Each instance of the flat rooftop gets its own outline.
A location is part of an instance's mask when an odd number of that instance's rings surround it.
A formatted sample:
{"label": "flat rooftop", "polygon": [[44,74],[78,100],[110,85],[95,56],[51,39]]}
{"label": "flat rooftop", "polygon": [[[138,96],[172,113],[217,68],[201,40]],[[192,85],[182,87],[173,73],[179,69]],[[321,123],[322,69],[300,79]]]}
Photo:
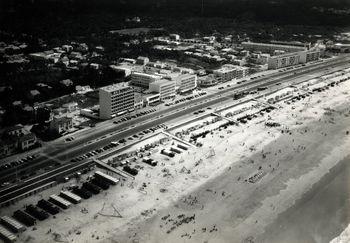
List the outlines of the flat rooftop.
{"label": "flat rooftop", "polygon": [[136,75],[145,77],[156,78],[154,79],[161,77],[159,75],[151,74],[144,73],[138,72],[133,72],[132,75]]}
{"label": "flat rooftop", "polygon": [[122,82],[124,83],[118,83],[103,87],[99,88],[102,90],[108,92],[112,92],[123,88],[130,87],[127,82]]}

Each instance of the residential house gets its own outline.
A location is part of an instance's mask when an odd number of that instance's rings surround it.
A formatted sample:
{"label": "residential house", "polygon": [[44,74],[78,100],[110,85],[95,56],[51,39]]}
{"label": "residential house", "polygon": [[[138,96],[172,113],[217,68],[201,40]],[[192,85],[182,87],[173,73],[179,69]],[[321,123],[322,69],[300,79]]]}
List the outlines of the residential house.
{"label": "residential house", "polygon": [[72,118],[66,117],[61,117],[57,118],[53,118],[53,119],[50,123],[49,127],[51,132],[55,133],[56,134],[61,134],[66,132],[73,128],[73,123]]}

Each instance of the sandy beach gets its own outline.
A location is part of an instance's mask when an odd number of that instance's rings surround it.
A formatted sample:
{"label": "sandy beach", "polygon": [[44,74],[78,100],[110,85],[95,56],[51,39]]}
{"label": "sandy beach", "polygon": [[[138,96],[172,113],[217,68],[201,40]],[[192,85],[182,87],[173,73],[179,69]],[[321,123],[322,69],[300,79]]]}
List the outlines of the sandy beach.
{"label": "sandy beach", "polygon": [[[348,170],[345,160],[350,153],[350,110],[347,102],[350,98],[350,80],[339,85],[312,95],[292,104],[279,103],[277,109],[257,117],[245,124],[238,126],[234,125],[214,130],[205,137],[197,140],[204,146],[187,150],[171,159],[159,153],[158,147],[151,157],[160,162],[159,166],[152,168],[146,166],[135,179],[123,182],[119,185],[60,214],[55,218],[51,218],[22,234],[20,240],[27,242],[216,242],[327,242],[340,234],[349,224],[348,214],[343,215],[348,205],[343,203],[338,214],[325,206],[318,211],[314,200],[322,200],[331,197],[338,198],[340,205],[347,196],[340,193],[347,190],[343,180],[335,181],[339,174],[348,181]],[[333,219],[333,227],[327,226],[327,221],[313,226],[314,215],[322,214],[326,208],[330,215],[318,216],[319,219]],[[47,196],[53,191],[46,191],[25,200],[21,204],[30,203]],[[342,185],[337,197],[331,192],[325,194],[327,187],[333,188]],[[113,216],[112,204],[118,210],[122,217]],[[269,127],[264,124],[268,121],[277,123],[281,126]],[[172,139],[162,145],[168,148],[174,144]],[[8,208],[9,212],[19,208],[18,204]],[[327,227],[329,231],[323,231],[322,227]],[[159,139],[158,135],[151,139]]]}
{"label": "sandy beach", "polygon": [[[304,228],[313,224],[309,221],[304,222],[299,229],[291,233],[287,230],[279,227],[278,219],[282,218],[289,223],[289,214],[285,215],[286,210],[290,208],[293,214],[301,202],[306,202],[310,200],[310,196],[324,186],[325,182],[318,184],[324,176],[328,176],[332,181],[337,174],[335,167],[349,154],[350,138],[346,133],[350,129],[349,108],[347,104],[343,105],[341,101],[346,99],[334,96],[332,100],[328,100],[323,103],[318,100],[312,105],[312,97],[309,102],[305,103],[300,114],[291,110],[283,114],[276,114],[274,121],[283,121],[289,132],[281,134],[281,129],[255,129],[257,125],[250,127],[251,134],[244,138],[238,136],[235,140],[241,139],[245,141],[245,147],[255,147],[250,155],[242,156],[237,160],[240,150],[233,146],[231,151],[236,153],[227,155],[227,151],[221,155],[227,163],[225,167],[220,161],[211,161],[220,165],[213,170],[209,180],[166,208],[140,223],[130,227],[129,231],[122,234],[117,233],[105,242],[116,240],[120,242],[135,240],[141,242],[180,242],[184,241],[195,242],[326,242],[331,239],[332,235],[322,235],[322,227],[311,234],[307,233],[302,234]],[[251,174],[258,170],[260,166],[268,173],[258,183],[250,184],[243,180]],[[189,216],[195,215],[195,219],[177,227],[171,233],[167,233],[182,214]],[[334,237],[342,227],[334,223]],[[326,112],[321,109],[332,107],[332,112]],[[280,231],[280,237],[270,237]],[[327,220],[329,215],[319,215]],[[344,216],[343,223],[348,221],[348,217]],[[348,170],[344,170],[345,178]],[[291,226],[287,223],[287,229]]]}

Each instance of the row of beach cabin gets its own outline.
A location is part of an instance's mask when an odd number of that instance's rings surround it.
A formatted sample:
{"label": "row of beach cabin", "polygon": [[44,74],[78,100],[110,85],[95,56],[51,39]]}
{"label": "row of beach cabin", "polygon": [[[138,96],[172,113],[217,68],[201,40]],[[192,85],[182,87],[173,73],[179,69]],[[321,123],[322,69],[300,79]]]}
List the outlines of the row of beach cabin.
{"label": "row of beach cabin", "polygon": [[[12,217],[6,216],[2,216],[0,219],[0,238],[6,242],[14,242],[17,238],[16,234],[22,232],[26,230],[25,226],[29,227],[35,225],[37,220],[44,220],[49,217],[49,214],[54,215],[60,212],[61,209],[67,209],[73,204],[77,204],[81,202],[82,198],[74,193],[67,191],[61,191],[59,195],[51,195],[48,200],[42,199],[38,202],[36,206],[32,205],[27,206],[24,211],[18,210],[14,212]],[[96,171],[94,175],[94,179],[100,182],[110,185],[116,185],[119,181],[119,180],[100,171]]]}

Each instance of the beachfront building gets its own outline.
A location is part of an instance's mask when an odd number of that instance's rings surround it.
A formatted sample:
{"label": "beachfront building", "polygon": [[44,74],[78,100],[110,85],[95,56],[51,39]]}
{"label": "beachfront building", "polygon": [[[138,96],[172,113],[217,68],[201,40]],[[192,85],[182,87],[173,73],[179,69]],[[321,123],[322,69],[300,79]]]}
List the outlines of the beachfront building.
{"label": "beachfront building", "polygon": [[237,66],[229,64],[225,64],[227,65],[224,65],[220,68],[213,71],[214,76],[217,81],[220,82],[225,82],[230,81],[236,78],[237,74]]}
{"label": "beachfront building", "polygon": [[142,94],[142,95],[144,106],[152,106],[156,105],[160,103],[160,93],[156,92],[146,91],[146,92]]}
{"label": "beachfront building", "polygon": [[296,65],[300,63],[300,54],[298,53],[290,53],[286,54],[277,56],[273,56],[268,59],[268,69],[276,69],[283,68]]}
{"label": "beachfront building", "polygon": [[175,82],[164,79],[160,79],[162,80],[159,80],[150,84],[149,89],[152,92],[156,92],[160,94],[160,100],[162,101],[170,98],[175,97]]}
{"label": "beachfront building", "polygon": [[135,110],[134,105],[135,99],[134,92],[133,88],[126,83],[119,83],[100,88],[99,91],[100,116],[101,119],[109,119],[116,115],[120,115],[127,112]]}
{"label": "beachfront building", "polygon": [[249,68],[247,67],[236,66],[236,79],[240,79],[245,77],[249,75]]}
{"label": "beachfront building", "polygon": [[178,92],[180,93],[184,93],[192,90],[196,88],[197,88],[197,75],[187,74],[182,74],[184,75],[179,75],[178,79],[177,77],[176,85],[178,88]]}
{"label": "beachfront building", "polygon": [[151,83],[161,79],[161,76],[157,75],[143,73],[135,72],[131,74],[131,79],[130,84],[135,86],[148,89]]}
{"label": "beachfront building", "polygon": [[248,42],[242,42],[241,44],[244,49],[250,51],[259,51],[263,53],[269,53],[271,54],[275,52],[273,51],[280,50],[278,51],[293,52],[306,51],[307,49],[307,47],[295,45],[290,45],[274,44],[266,43]]}
{"label": "beachfront building", "polygon": [[268,59],[268,68],[271,69],[276,69],[283,68],[296,65],[303,63],[307,63],[309,62],[318,60],[320,57],[320,50],[315,49],[317,50],[310,50],[299,52],[289,53],[281,55],[273,56]]}
{"label": "beachfront building", "polygon": [[300,62],[303,63],[307,63],[312,61],[316,61],[319,60],[319,59],[321,55],[320,50],[314,49],[316,50],[311,50],[303,52],[300,53]]}
{"label": "beachfront building", "polygon": [[201,87],[208,87],[216,85],[218,82],[215,78],[213,74],[209,74],[209,75],[201,77],[199,77],[198,81],[198,85]]}

